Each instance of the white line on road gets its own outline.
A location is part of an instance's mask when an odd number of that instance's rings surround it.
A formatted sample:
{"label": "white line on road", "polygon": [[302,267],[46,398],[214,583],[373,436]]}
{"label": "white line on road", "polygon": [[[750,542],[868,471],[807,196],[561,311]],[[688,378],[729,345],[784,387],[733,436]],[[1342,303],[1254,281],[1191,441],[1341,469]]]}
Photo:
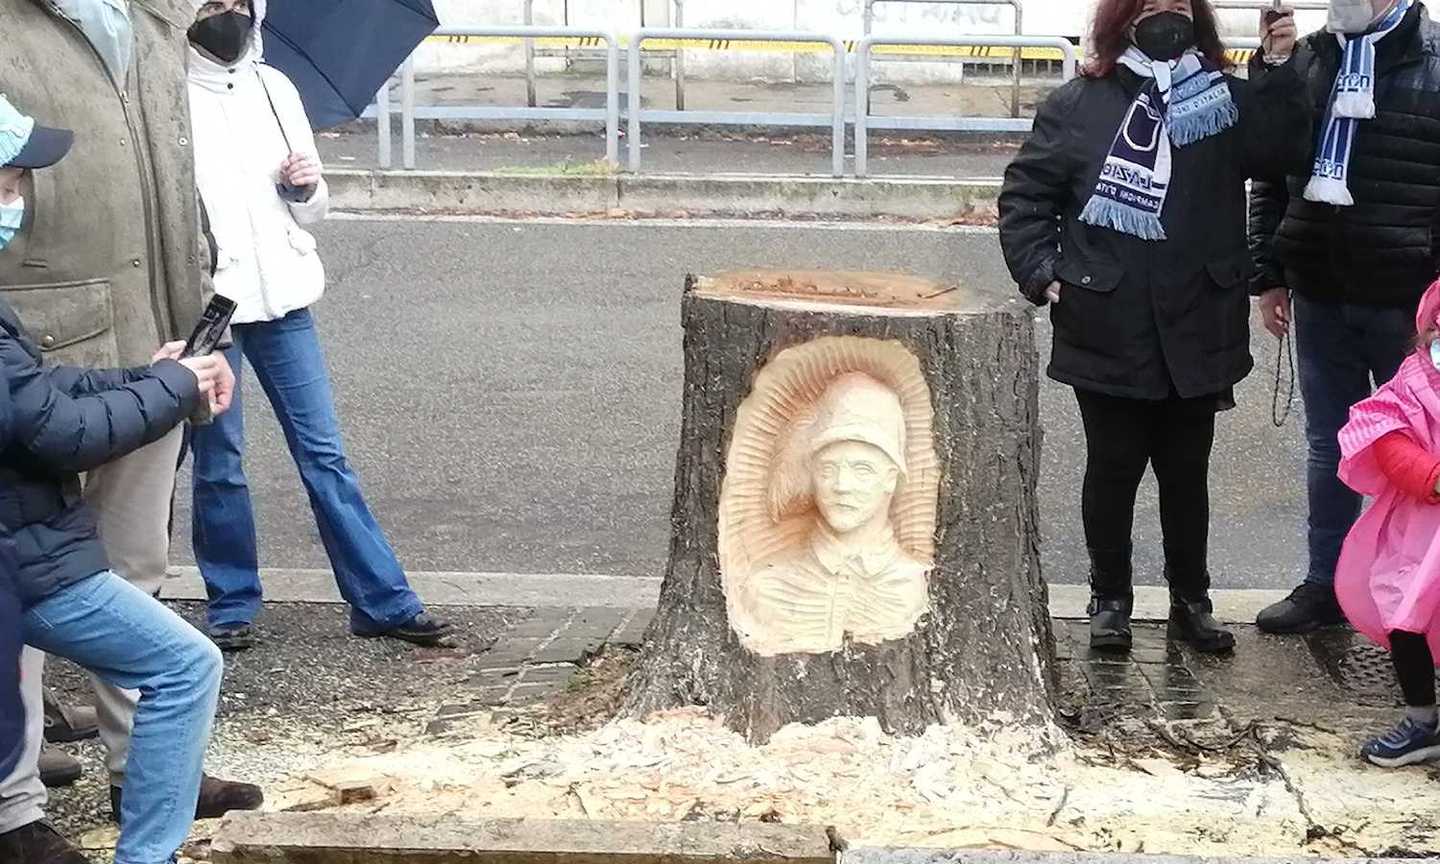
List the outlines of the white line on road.
{"label": "white line on road", "polygon": [[699,229],[803,229],[850,232],[921,232],[987,236],[998,234],[998,229],[992,226],[948,225],[921,223],[892,224],[888,223],[721,218],[707,219],[639,218],[635,219],[579,218],[547,216],[515,217],[480,214],[430,214],[333,211],[329,218],[334,221],[483,224],[504,225],[521,227],[534,225],[555,226],[596,226],[642,228],[649,227]]}

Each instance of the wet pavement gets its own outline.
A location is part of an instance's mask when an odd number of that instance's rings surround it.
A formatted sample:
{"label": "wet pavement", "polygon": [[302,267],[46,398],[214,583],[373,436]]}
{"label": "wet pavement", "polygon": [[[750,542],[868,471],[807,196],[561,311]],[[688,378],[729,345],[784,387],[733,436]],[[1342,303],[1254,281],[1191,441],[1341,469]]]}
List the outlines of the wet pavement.
{"label": "wet pavement", "polygon": [[[416,168],[423,170],[571,173],[599,170],[605,147],[602,124],[471,121],[418,121]],[[652,126],[643,127],[643,171],[650,173],[829,175],[831,150],[830,131],[774,127]],[[1012,135],[936,135],[875,129],[870,135],[871,174],[976,178],[998,178],[1014,153],[1020,138]],[[1009,117],[1011,94],[1007,80],[975,78],[965,83],[886,83],[872,87],[871,108],[873,115]],[[799,83],[756,79],[748,81],[688,81],[686,99],[687,110],[825,114],[831,111],[833,94],[829,82]],[[418,76],[415,95],[418,106],[517,107],[526,104],[524,79],[462,73]],[[374,122],[364,121],[321,136],[318,143],[325,162],[333,167],[372,168],[379,162]],[[576,74],[540,78],[537,105],[551,108],[604,108],[604,79]],[[668,80],[647,80],[642,96],[645,108],[673,109],[674,87]],[[1028,116],[1058,78],[1029,81],[1022,91],[1022,114]],[[395,120],[394,165],[400,166],[399,120]],[[620,159],[626,159],[623,121]]]}
{"label": "wet pavement", "polygon": [[[1338,627],[1299,637],[1268,637],[1247,626],[1238,631],[1242,646],[1234,655],[1206,656],[1167,641],[1163,624],[1137,625],[1134,649],[1129,656],[1089,650],[1087,622],[1056,620],[1057,652],[1073,699],[1083,687],[1085,709],[1148,716],[1167,721],[1205,720],[1220,716],[1223,701],[1231,714],[1284,716],[1270,709],[1304,700],[1314,700],[1305,709],[1317,715],[1338,713],[1342,717],[1395,714],[1403,704],[1388,652],[1348,628]],[[1273,688],[1273,702],[1256,699],[1268,687]]]}

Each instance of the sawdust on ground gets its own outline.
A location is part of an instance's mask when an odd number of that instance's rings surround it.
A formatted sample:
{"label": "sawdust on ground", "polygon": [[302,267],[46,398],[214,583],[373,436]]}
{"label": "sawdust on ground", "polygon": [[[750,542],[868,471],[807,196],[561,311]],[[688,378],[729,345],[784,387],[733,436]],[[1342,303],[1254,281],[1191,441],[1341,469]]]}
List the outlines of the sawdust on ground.
{"label": "sawdust on ground", "polygon": [[[1318,730],[1256,725],[1237,732],[1223,723],[1160,725],[1135,721],[1115,728],[1107,740],[1081,744],[1059,728],[1021,728],[1001,721],[979,729],[935,727],[919,738],[889,737],[873,719],[840,718],[816,727],[788,727],[764,745],[751,745],[697,709],[659,715],[646,722],[620,720],[572,734],[552,735],[543,710],[531,714],[481,715],[444,739],[419,741],[385,754],[341,760],[325,767],[330,776],[362,780],[375,786],[375,799],[339,809],[365,813],[651,821],[752,820],[832,826],[852,845],[1009,848],[1042,851],[1115,851],[1210,855],[1428,855],[1440,853],[1440,782],[1424,771],[1384,772],[1361,767],[1342,740]],[[298,775],[290,781],[293,794],[314,781]]]}

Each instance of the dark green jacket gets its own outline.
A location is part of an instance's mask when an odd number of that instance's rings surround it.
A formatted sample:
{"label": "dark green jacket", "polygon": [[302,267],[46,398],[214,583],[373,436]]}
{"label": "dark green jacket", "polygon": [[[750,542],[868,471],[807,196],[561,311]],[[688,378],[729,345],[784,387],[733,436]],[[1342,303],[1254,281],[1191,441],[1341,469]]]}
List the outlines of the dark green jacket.
{"label": "dark green jacket", "polygon": [[0,295],[17,309],[51,362],[97,367],[144,365],[161,342],[184,338],[203,310],[205,256],[200,238],[191,148],[186,79],[187,29],[195,10],[189,0],[130,0],[136,50],[126,82],[116,83],[83,33],[45,0],[0,0],[0,32],[24,35],[6,40],[0,87],[17,107],[46,125],[74,129],[77,142],[68,157],[54,168],[33,173],[33,188],[26,189],[27,220],[11,246],[0,253]]}

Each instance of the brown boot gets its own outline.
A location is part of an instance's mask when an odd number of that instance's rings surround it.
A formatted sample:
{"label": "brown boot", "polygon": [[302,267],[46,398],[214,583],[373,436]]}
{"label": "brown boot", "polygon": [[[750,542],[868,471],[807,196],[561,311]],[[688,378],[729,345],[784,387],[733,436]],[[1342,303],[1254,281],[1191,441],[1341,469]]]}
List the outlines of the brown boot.
{"label": "brown boot", "polygon": [[47,688],[43,692],[44,726],[44,740],[50,743],[71,743],[98,737],[98,719],[96,709],[90,706],[66,706],[61,703],[53,692]]}
{"label": "brown boot", "polygon": [[[195,819],[216,819],[234,811],[258,810],[264,803],[263,791],[257,785],[239,782],[220,780],[206,775],[202,778]],[[122,802],[122,788],[112,785],[110,789],[112,820],[119,824]]]}
{"label": "brown boot", "polygon": [[[41,782],[48,788],[56,788],[68,786],[78,781],[82,774],[82,766],[79,760],[62,750],[48,746],[43,746],[38,760]],[[7,860],[0,857],[0,861]]]}
{"label": "brown boot", "polygon": [[80,864],[90,864],[86,857],[45,822],[36,822],[0,835],[0,860],[9,864]]}

